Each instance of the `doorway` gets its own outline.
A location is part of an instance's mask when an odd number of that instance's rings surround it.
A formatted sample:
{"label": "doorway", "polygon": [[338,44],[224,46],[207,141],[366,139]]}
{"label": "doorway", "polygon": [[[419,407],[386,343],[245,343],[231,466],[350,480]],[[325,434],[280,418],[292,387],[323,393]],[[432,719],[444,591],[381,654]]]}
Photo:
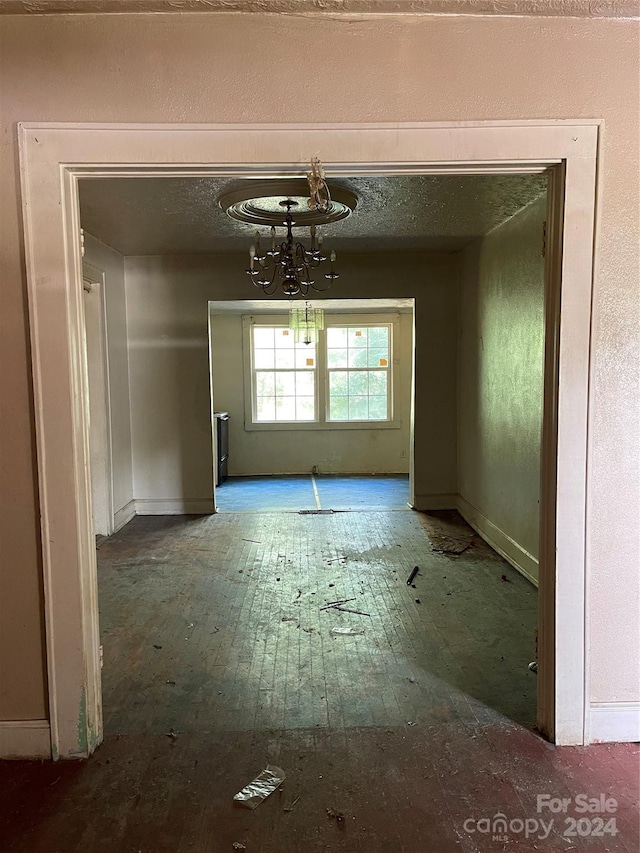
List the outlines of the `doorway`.
{"label": "doorway", "polygon": [[[78,285],[81,280],[77,187],[79,176],[179,172],[246,174],[247,167],[263,175],[294,172],[300,146],[322,151],[326,168],[374,173],[490,170],[498,174],[514,169],[552,169],[552,184],[549,216],[547,329],[543,442],[539,726],[558,743],[581,743],[586,740],[585,670],[584,529],[588,363],[597,124],[592,122],[498,124],[329,128],[299,127],[208,129],[112,127],[108,130],[21,125],[21,154],[25,167],[26,242],[38,426],[40,487],[45,547],[45,600],[53,757],[88,755],[102,739],[95,569],[85,409],[73,401],[87,399],[86,379],[68,342],[81,342],[84,332]],[[62,276],[66,289],[36,287],[35,282],[56,282]],[[255,134],[263,134],[265,149],[256,163]],[[559,313],[560,281],[564,292],[562,324]],[[58,501],[70,481],[69,504]],[[62,198],[59,177],[61,164],[72,162],[74,167],[63,166]],[[59,240],[66,228],[67,241]]]}
{"label": "doorway", "polygon": [[[209,341],[214,463],[214,500],[217,511],[306,511],[406,509],[414,505],[414,444],[415,298],[386,297],[374,299],[336,298],[307,302],[323,310],[323,328],[312,344],[294,342],[285,308],[290,305],[277,300],[249,300],[215,301],[209,302]],[[299,372],[313,393],[307,404],[313,408],[296,419],[295,397],[283,396],[282,414],[276,413],[275,394],[287,390],[280,383],[291,378],[291,366],[304,365]],[[370,386],[383,394],[373,398],[371,414],[358,408]],[[349,335],[358,348],[351,351],[350,361],[361,360],[366,368],[347,372]],[[352,387],[360,393],[349,402],[349,374]],[[253,347],[256,336],[270,347]],[[346,344],[347,348],[331,348],[331,341]],[[384,364],[382,369],[365,366],[372,362]],[[258,401],[272,410],[258,411]],[[336,360],[345,367],[331,369]],[[288,365],[292,364],[278,372],[276,364]],[[283,410],[291,399],[291,410]]]}

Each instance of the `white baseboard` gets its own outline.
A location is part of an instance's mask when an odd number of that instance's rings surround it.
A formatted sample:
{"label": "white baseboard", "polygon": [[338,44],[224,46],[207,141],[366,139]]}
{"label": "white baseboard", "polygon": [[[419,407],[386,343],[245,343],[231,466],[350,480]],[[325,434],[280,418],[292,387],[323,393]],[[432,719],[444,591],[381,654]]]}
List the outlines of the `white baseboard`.
{"label": "white baseboard", "polygon": [[537,559],[486,517],[475,507],[461,496],[457,495],[457,509],[470,526],[495,550],[499,553],[518,571],[537,587],[539,574],[539,564]]}
{"label": "white baseboard", "polygon": [[166,499],[135,499],[135,511],[137,515],[173,515],[196,514],[213,514],[215,511],[213,499],[195,499],[170,498]]}
{"label": "white baseboard", "polygon": [[591,704],[589,710],[589,739],[590,743],[607,742],[640,742],[640,702],[600,702]]}
{"label": "white baseboard", "polygon": [[0,721],[0,759],[45,759],[51,757],[51,743],[49,722],[45,720],[31,720],[27,721]]}
{"label": "white baseboard", "polygon": [[458,495],[454,494],[419,494],[415,493],[412,507],[418,511],[442,510],[457,509],[456,499]]}
{"label": "white baseboard", "polygon": [[114,517],[114,533],[121,529],[124,526],[136,515],[136,502],[132,499],[120,509],[115,512]]}

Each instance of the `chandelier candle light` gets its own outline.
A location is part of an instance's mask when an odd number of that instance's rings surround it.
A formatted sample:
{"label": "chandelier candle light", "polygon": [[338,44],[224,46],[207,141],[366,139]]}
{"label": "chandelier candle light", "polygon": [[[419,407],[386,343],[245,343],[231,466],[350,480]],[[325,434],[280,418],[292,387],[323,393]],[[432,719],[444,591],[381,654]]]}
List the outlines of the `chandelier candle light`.
{"label": "chandelier candle light", "polygon": [[271,244],[266,252],[261,252],[260,233],[256,230],[254,242],[249,249],[250,264],[246,272],[250,275],[255,286],[260,287],[265,295],[275,295],[280,282],[284,294],[289,297],[301,296],[306,297],[310,290],[321,292],[329,288],[334,279],[339,277],[334,268],[336,253],[332,250],[329,255],[330,269],[323,277],[329,282],[322,287],[312,279],[313,272],[328,259],[322,249],[323,238],[313,223],[310,227],[310,248],[306,248],[302,242],[294,240],[292,229],[295,225],[291,211],[299,205],[294,199],[288,198],[279,203],[281,207],[286,208],[284,223],[287,230],[286,239],[278,245],[276,241],[276,226],[270,228]]}

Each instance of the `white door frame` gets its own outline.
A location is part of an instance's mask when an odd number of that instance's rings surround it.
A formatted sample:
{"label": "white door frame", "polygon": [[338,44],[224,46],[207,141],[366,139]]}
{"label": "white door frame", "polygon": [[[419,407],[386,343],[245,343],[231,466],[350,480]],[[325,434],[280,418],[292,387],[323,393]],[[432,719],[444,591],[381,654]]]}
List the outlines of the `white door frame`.
{"label": "white door frame", "polygon": [[221,175],[244,177],[273,177],[304,173],[312,155],[319,155],[331,176],[365,174],[496,173],[535,171],[553,165],[564,171],[564,181],[554,181],[553,211],[557,228],[549,234],[549,316],[559,321],[560,280],[562,284],[562,321],[551,329],[547,354],[541,514],[540,609],[539,724],[556,744],[584,744],[588,728],[586,692],[588,684],[585,539],[586,529],[588,403],[598,120],[358,125],[162,125],[20,124],[19,136],[43,552],[45,618],[52,757],[87,757],[102,739],[96,557],[91,525],[91,485],[88,464],[87,390],[83,364],[82,269],[77,181],[90,177]]}
{"label": "white door frame", "polygon": [[99,386],[93,389],[98,397],[98,404],[103,411],[105,431],[104,442],[104,469],[101,473],[101,487],[106,505],[106,529],[103,535],[110,535],[114,530],[113,481],[111,413],[110,408],[110,384],[108,358],[108,339],[105,286],[106,278],[105,273],[86,261],[83,261],[83,276],[85,281],[90,283],[91,289],[85,297],[84,306],[85,312],[87,306],[86,299],[94,298],[98,301],[99,321],[98,340],[92,342],[100,351],[100,373]]}

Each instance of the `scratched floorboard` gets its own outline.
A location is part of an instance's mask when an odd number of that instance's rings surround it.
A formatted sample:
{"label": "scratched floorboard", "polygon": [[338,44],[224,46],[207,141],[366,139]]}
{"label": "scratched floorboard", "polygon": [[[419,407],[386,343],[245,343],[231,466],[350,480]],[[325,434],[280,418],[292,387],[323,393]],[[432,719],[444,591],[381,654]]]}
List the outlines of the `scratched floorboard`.
{"label": "scratched floorboard", "polygon": [[[237,841],[260,853],[396,853],[561,850],[637,852],[638,746],[604,745],[588,748],[553,748],[531,730],[535,712],[535,677],[526,668],[533,656],[536,591],[479,540],[458,557],[434,553],[429,540],[439,533],[467,542],[474,536],[456,515],[403,512],[357,513],[324,516],[227,514],[210,517],[137,518],[99,548],[105,742],[89,762],[63,763],[0,762],[0,850],[20,853],[224,853]],[[465,822],[505,813],[510,820],[536,819],[536,794],[570,797],[582,792],[617,796],[617,837],[563,837],[564,820],[557,818],[546,839],[512,833],[507,843],[465,830]],[[282,790],[253,812],[232,807],[232,796],[270,761],[288,773]],[[343,598],[368,616],[321,609],[326,603]],[[358,636],[332,636],[331,628],[364,629]],[[413,590],[405,579],[415,564],[421,566]],[[345,814],[342,822],[327,814],[328,809]]]}
{"label": "scratched floorboard", "polygon": [[[407,511],[303,516],[293,513],[180,518],[139,517],[99,549],[101,631],[104,647],[103,683],[105,724],[107,733],[165,732],[170,727],[185,731],[390,725],[495,719],[497,713],[528,726],[534,724],[536,679],[526,666],[534,658],[537,591],[459,521],[454,521],[454,536],[475,542],[463,555],[453,557],[433,552],[428,533],[445,530],[444,520]],[[336,599],[353,599],[343,606],[369,615],[321,609]],[[421,567],[413,590],[405,582],[414,565]],[[333,636],[331,630],[348,628],[364,632],[355,636]]]}

